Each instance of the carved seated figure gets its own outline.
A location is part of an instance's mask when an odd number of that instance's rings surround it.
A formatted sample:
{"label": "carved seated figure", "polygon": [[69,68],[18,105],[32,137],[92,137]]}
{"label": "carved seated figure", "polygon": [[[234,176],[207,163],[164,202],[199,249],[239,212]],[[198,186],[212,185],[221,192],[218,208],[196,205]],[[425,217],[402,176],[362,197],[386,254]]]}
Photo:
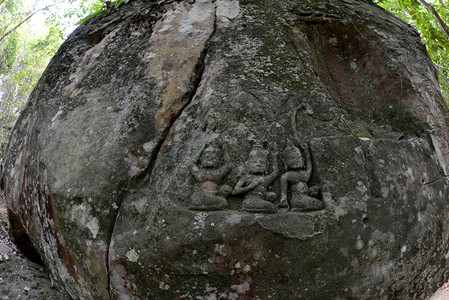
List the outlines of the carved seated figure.
{"label": "carved seated figure", "polygon": [[310,179],[312,171],[312,164],[308,148],[306,144],[301,147],[306,150],[305,152],[306,160],[305,162],[300,149],[295,146],[290,140],[283,154],[283,159],[287,170],[281,177],[281,198],[279,207],[290,207],[292,211],[305,211],[318,210],[323,208],[323,202],[319,199],[310,197],[310,190],[307,183]]}
{"label": "carved seated figure", "polygon": [[255,145],[250,152],[246,165],[248,174],[244,175],[237,183],[233,190],[232,194],[235,195],[244,194],[244,200],[241,208],[246,211],[261,213],[276,213],[276,207],[272,202],[276,199],[276,194],[268,191],[269,186],[272,184],[279,174],[276,155],[273,155],[273,170],[270,174],[266,175],[269,163],[268,158],[268,151],[264,149],[261,145]]}
{"label": "carved seated figure", "polygon": [[[192,194],[191,199],[191,204],[189,208],[193,210],[205,210],[207,211],[223,209],[229,207],[226,198],[231,193],[232,189],[231,187],[226,185],[220,186],[220,182],[229,174],[232,168],[229,155],[225,147],[224,150],[224,164],[220,167],[221,160],[220,149],[214,145],[210,144],[205,148],[203,147],[194,158],[194,162],[191,169],[191,173],[196,180],[201,183],[200,189]],[[196,163],[200,160],[200,167]]]}

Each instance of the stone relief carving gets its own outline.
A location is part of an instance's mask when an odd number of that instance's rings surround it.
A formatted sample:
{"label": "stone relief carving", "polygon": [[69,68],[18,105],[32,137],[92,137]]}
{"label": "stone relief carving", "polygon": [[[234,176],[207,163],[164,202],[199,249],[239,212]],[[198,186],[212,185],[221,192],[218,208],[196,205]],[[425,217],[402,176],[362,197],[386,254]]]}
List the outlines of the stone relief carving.
{"label": "stone relief carving", "polygon": [[279,175],[277,157],[277,153],[272,153],[273,169],[271,173],[267,174],[269,165],[269,151],[263,148],[259,143],[253,146],[246,163],[247,174],[241,177],[235,186],[232,192],[232,195],[244,195],[244,199],[242,205],[242,210],[260,213],[275,213],[277,209],[276,206],[272,202],[276,199],[277,195],[273,192],[268,191],[269,186],[272,185]]}
{"label": "stone relief carving", "polygon": [[[301,144],[300,148],[296,147],[290,139],[283,153],[283,159],[286,171],[281,177],[281,197],[279,207],[286,208],[284,207],[290,208],[291,211],[303,211],[318,210],[323,208],[323,203],[321,200],[310,196],[317,194],[317,187],[309,188],[308,183],[312,173],[312,163],[309,149],[306,143]],[[303,156],[301,148],[304,152],[305,159]]]}
{"label": "stone relief carving", "polygon": [[[319,186],[309,186],[312,176],[313,165],[309,145],[299,138],[296,121],[298,111],[308,108],[304,105],[300,105],[293,112],[291,118],[291,125],[295,136],[287,141],[283,152],[279,155],[276,144],[271,150],[267,150],[262,144],[256,143],[252,148],[244,165],[243,175],[239,178],[230,178],[231,182],[237,182],[233,188],[222,183],[227,176],[232,173],[233,165],[226,146],[212,142],[204,145],[194,157],[190,172],[199,184],[191,196],[189,209],[209,211],[228,209],[240,209],[244,211],[256,213],[272,213],[289,211],[296,212],[314,211],[324,209],[324,203],[321,198],[321,190]],[[281,174],[279,165],[284,166],[284,170]],[[280,197],[270,189],[280,192]],[[278,156],[281,157],[281,164],[278,163]],[[233,173],[233,177],[239,176]]]}
{"label": "stone relief carving", "polygon": [[297,146],[289,139],[282,156],[285,168],[285,172],[281,177],[281,197],[279,205],[280,208],[288,208],[292,211],[298,212],[303,211],[319,210],[324,208],[324,202],[317,197],[319,193],[319,187],[311,187],[307,186],[312,174],[312,161],[309,147],[306,142],[301,142],[299,136],[297,129],[296,119],[298,111],[302,109],[307,109],[307,105],[299,105],[294,111],[292,115],[291,124]]}
{"label": "stone relief carving", "polygon": [[219,146],[213,143],[211,143],[206,146],[206,145],[195,155],[193,164],[191,168],[191,173],[193,176],[200,184],[199,190],[195,191],[191,197],[191,203],[189,208],[193,210],[207,210],[207,211],[224,209],[228,207],[228,202],[225,198],[231,193],[232,189],[229,185],[220,185],[221,181],[228,176],[232,169],[231,161],[226,147],[224,145],[221,150]]}

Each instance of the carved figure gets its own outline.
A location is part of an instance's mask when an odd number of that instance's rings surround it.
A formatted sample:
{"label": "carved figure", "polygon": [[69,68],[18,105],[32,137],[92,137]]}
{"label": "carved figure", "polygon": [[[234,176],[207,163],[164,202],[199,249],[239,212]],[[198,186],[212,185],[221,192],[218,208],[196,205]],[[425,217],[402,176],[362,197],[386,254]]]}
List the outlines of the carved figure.
{"label": "carved figure", "polygon": [[232,194],[235,195],[244,194],[244,200],[242,204],[242,209],[246,211],[264,213],[276,213],[276,207],[272,202],[276,199],[276,194],[268,191],[269,186],[275,181],[279,174],[277,159],[277,153],[273,153],[273,170],[269,175],[265,174],[268,170],[269,162],[268,155],[270,153],[257,143],[252,149],[249,155],[246,165],[248,174],[244,175],[237,183],[233,190]]}
{"label": "carved figure", "polygon": [[[191,168],[191,173],[196,180],[201,183],[200,190],[192,194],[191,199],[191,204],[189,208],[193,210],[218,210],[226,208],[228,205],[226,198],[231,193],[232,189],[230,186],[226,185],[219,186],[220,182],[230,173],[232,166],[228,152],[225,146],[223,146],[223,154],[224,164],[220,168],[221,158],[219,147],[213,144],[209,144],[205,149],[204,147],[194,156],[194,162]],[[200,166],[196,165],[200,159]]]}
{"label": "carved figure", "polygon": [[312,169],[312,164],[309,151],[307,144],[303,144],[300,148],[304,149],[305,160],[299,148],[294,145],[290,140],[283,154],[283,158],[286,168],[286,172],[281,177],[281,197],[279,207],[290,207],[292,211],[299,211],[318,210],[323,208],[323,202],[319,199],[314,198],[309,195],[311,191],[310,190],[307,183],[311,177]]}
{"label": "carved figure", "polygon": [[[323,202],[319,199],[309,196],[314,192],[308,185],[312,172],[312,164],[311,157],[308,145],[305,143],[300,144],[300,148],[296,147],[290,139],[283,153],[283,159],[286,171],[281,177],[281,197],[279,207],[289,207],[293,211],[303,211],[318,210],[323,208]],[[296,127],[296,115],[299,110],[306,107],[302,105],[297,107],[292,117],[292,127],[294,131],[296,140],[299,141],[299,137]],[[303,156],[301,149],[304,151],[305,160]]]}

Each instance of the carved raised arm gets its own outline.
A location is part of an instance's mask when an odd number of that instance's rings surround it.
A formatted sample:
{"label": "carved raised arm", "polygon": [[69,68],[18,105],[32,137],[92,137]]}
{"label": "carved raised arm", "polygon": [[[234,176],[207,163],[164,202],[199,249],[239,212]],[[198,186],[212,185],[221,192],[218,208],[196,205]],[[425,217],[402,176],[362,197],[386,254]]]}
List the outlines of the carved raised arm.
{"label": "carved raised arm", "polygon": [[191,167],[191,171],[195,178],[196,176],[197,178],[198,171],[199,173],[199,168],[197,164],[206,145],[204,144],[199,151],[195,154],[193,158],[193,162]]}
{"label": "carved raised arm", "polygon": [[265,178],[267,178],[266,183],[267,186],[271,185],[277,178],[279,175],[278,155],[278,153],[277,148],[275,148],[272,153],[273,153],[272,157],[273,167],[273,171]]}
{"label": "carved raised arm", "polygon": [[300,141],[299,134],[297,128],[296,120],[299,109],[300,110],[304,108],[307,108],[305,104],[301,104],[295,108],[291,118],[291,126],[294,133],[295,138],[299,141]]}
{"label": "carved raised arm", "polygon": [[307,182],[310,178],[312,173],[312,167],[313,169],[311,156],[310,152],[310,148],[308,144],[306,143],[302,143],[301,146],[304,151],[305,156],[306,168],[307,178]]}

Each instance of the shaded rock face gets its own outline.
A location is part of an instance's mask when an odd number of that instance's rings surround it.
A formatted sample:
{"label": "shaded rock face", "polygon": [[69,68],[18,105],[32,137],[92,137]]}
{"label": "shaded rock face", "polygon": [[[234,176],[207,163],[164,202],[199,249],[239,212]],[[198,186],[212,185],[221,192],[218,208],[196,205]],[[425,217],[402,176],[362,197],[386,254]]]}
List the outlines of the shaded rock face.
{"label": "shaded rock face", "polygon": [[27,260],[17,259],[0,263],[0,294],[3,299],[70,299],[68,295],[62,293],[52,286],[52,283],[48,274],[41,265],[36,264]]}
{"label": "shaded rock face", "polygon": [[415,30],[378,7],[365,1],[213,0],[182,1],[159,5],[136,0],[105,16],[90,21],[72,34],[51,62],[15,127],[4,161],[4,187],[13,233],[17,239],[29,240],[59,283],[74,299],[210,299],[297,298],[312,299],[425,298],[447,278],[448,226],[448,112],[440,94],[434,68]]}

